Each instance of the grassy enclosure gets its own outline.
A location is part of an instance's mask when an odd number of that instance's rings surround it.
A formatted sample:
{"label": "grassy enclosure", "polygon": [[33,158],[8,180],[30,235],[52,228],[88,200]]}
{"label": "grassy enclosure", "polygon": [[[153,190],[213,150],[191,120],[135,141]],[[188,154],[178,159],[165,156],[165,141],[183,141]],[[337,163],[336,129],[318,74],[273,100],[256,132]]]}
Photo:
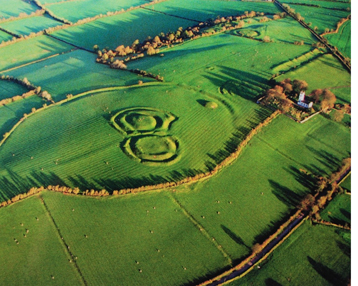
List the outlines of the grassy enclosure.
{"label": "grassy enclosure", "polygon": [[13,37],[13,36],[5,32],[1,31],[0,32],[0,43],[8,41],[12,39]]}
{"label": "grassy enclosure", "polygon": [[332,54],[327,54],[308,63],[303,66],[289,72],[283,74],[274,79],[277,81],[281,81],[287,78],[305,80],[308,84],[307,94],[314,90],[319,88],[323,89],[326,88],[331,90],[337,96],[337,102],[346,103],[351,103],[351,75],[337,59]]}
{"label": "grassy enclosure", "polygon": [[1,12],[1,16],[4,18],[17,17],[21,13],[32,14],[30,13],[34,12],[39,9],[34,5],[30,4],[27,2],[20,0],[6,1],[8,0],[0,0]]}
{"label": "grassy enclosure", "polygon": [[[323,33],[327,27],[330,31],[332,29],[336,29],[337,24],[341,18],[346,18],[350,13],[350,11],[341,10],[337,10],[322,8],[311,7],[299,5],[289,4],[290,7],[295,10],[296,13],[300,13],[306,23],[311,23],[311,28],[317,27],[317,33]],[[336,2],[331,2],[333,6]]]}
{"label": "grassy enclosure", "polygon": [[339,51],[341,51],[343,55],[347,57],[351,57],[351,21],[349,20],[344,23],[339,29],[338,33],[331,34],[325,35],[325,38],[333,45],[337,47]]}
{"label": "grassy enclosure", "polygon": [[229,263],[210,240],[205,237],[180,209],[168,193],[141,194],[124,198],[89,199],[85,197],[74,197],[53,193],[44,193],[44,199],[51,213],[66,241],[78,258],[77,263],[90,285],[103,283],[110,284],[114,281],[120,281],[125,285],[170,285],[187,284],[201,277],[203,273],[217,270]]}
{"label": "grassy enclosure", "polygon": [[57,26],[62,25],[62,23],[53,19],[52,17],[45,15],[41,16],[38,16],[21,19],[15,21],[11,21],[3,23],[0,23],[0,27],[5,29],[17,35],[24,35],[22,36],[28,35],[31,33],[36,33],[44,30],[44,29]]}
{"label": "grassy enclosure", "polygon": [[[205,171],[211,165],[225,158],[229,153],[225,149],[226,144],[230,144],[230,139],[239,142],[247,132],[269,114],[259,106],[253,103],[249,103],[236,107],[237,115],[233,116],[230,112],[230,108],[221,103],[215,110],[207,109],[199,103],[204,100],[211,100],[208,96],[201,93],[169,85],[155,85],[151,86],[132,88],[97,94],[40,112],[27,120],[14,132],[0,151],[2,162],[7,168],[18,174],[27,174],[36,179],[38,185],[51,183],[51,173],[56,173],[58,179],[54,182],[87,188],[93,185],[97,188],[106,188],[110,190],[133,186],[138,186],[170,180],[177,180],[192,174]],[[180,141],[182,153],[180,161],[174,165],[154,168],[149,166],[139,165],[126,156],[122,151],[125,137],[109,123],[112,113],[135,106],[143,106],[143,97],[145,101],[145,107],[156,108],[175,114],[178,118],[165,135],[174,136]],[[72,136],[78,136],[79,140],[75,147],[68,142]],[[241,132],[232,139],[236,129],[241,127]],[[2,168],[1,175],[5,178],[8,171]],[[48,149],[49,138],[53,147]],[[25,142],[22,140],[23,136],[29,139]],[[215,128],[220,121],[220,129]],[[18,154],[14,159],[12,153]],[[37,159],[29,160],[30,156]],[[7,188],[3,185],[2,191]],[[149,172],[151,176],[147,177]]]}
{"label": "grassy enclosure", "polygon": [[[329,174],[337,169],[342,158],[348,157],[350,148],[349,142],[350,137],[348,129],[323,117],[317,117],[301,125],[296,123],[283,115],[272,122],[253,138],[238,160],[214,177],[207,181],[199,183],[188,188],[184,187],[176,192],[176,197],[180,202],[203,226],[227,252],[234,259],[239,259],[248,254],[252,246],[257,242],[261,243],[264,237],[268,237],[270,233],[297,205],[302,197],[314,190],[314,180],[299,170],[304,169],[314,174]],[[331,138],[338,133],[342,135],[333,143]],[[337,151],[335,147],[339,140],[341,149]],[[321,133],[321,126],[325,126],[325,134]],[[328,154],[335,154],[330,158]]]}
{"label": "grassy enclosure", "polygon": [[[85,1],[69,1],[55,4],[51,5],[46,5],[46,8],[53,12],[57,16],[64,18],[74,23],[79,20],[91,17],[102,14],[106,14],[109,12],[121,11],[122,9],[126,10],[129,8],[138,6],[148,3],[144,0],[110,0],[102,1],[99,6],[98,1],[94,0],[87,0]],[[73,11],[78,11],[74,14]]]}
{"label": "grassy enclosure", "polygon": [[333,223],[343,225],[347,224],[351,224],[351,197],[350,195],[342,194],[337,195],[320,214],[323,220],[332,222]]}
{"label": "grassy enclosure", "polygon": [[16,95],[20,95],[28,91],[28,89],[16,83],[10,81],[4,80],[0,80],[0,100],[7,98],[10,98]]}
{"label": "grassy enclosure", "polygon": [[81,279],[74,265],[69,262],[70,257],[67,255],[65,247],[52,221],[38,196],[27,199],[22,203],[18,203],[4,209],[0,209],[0,241],[1,245],[0,252],[1,257],[0,266],[2,270],[0,273],[0,278],[1,284],[8,285],[23,285],[27,284],[48,285],[52,284],[57,285],[82,285]]}
{"label": "grassy enclosure", "polygon": [[34,64],[10,71],[6,74],[21,78],[25,73],[30,82],[47,90],[55,101],[59,101],[66,98],[66,94],[77,94],[86,91],[106,87],[131,85],[138,82],[138,76],[125,71],[111,69],[104,65],[100,65],[95,62],[95,55],[81,50],[76,50],[72,52],[59,55]]}
{"label": "grassy enclosure", "polygon": [[137,39],[143,41],[149,36],[153,37],[162,32],[166,33],[179,27],[185,28],[198,22],[195,21],[172,17],[164,14],[159,14],[148,10],[138,9],[110,17],[102,18],[92,22],[62,30],[57,31],[51,34],[61,39],[86,48],[92,50],[94,45],[98,45],[101,49],[107,47],[114,49],[120,45],[130,45]]}
{"label": "grassy enclosure", "polygon": [[[0,73],[8,69],[21,66],[21,65],[28,64],[34,61],[42,59],[56,54],[65,52],[70,51],[73,47],[64,43],[57,41],[46,36],[37,36],[39,37],[32,38],[25,41],[20,41],[14,45],[10,45],[2,47],[0,47],[0,53],[3,55],[7,55],[0,58]],[[31,49],[31,53],[25,53],[22,51],[26,51]]]}
{"label": "grassy enclosure", "polygon": [[272,3],[256,2],[232,1],[211,1],[199,0],[195,1],[187,0],[171,0],[170,2],[165,1],[161,3],[151,5],[148,8],[158,12],[162,12],[170,15],[188,18],[197,21],[204,21],[210,18],[215,18],[218,16],[234,16],[242,14],[246,11],[251,12],[251,11],[268,13],[269,14],[273,14],[281,11]]}
{"label": "grassy enclosure", "polygon": [[239,285],[318,285],[322,286],[331,285],[344,285],[348,282],[350,275],[350,240],[347,241],[347,237],[350,237],[350,233],[346,231],[337,230],[333,228],[321,225],[311,226],[308,221],[298,229],[262,263],[256,268],[241,279],[229,283],[230,286]]}

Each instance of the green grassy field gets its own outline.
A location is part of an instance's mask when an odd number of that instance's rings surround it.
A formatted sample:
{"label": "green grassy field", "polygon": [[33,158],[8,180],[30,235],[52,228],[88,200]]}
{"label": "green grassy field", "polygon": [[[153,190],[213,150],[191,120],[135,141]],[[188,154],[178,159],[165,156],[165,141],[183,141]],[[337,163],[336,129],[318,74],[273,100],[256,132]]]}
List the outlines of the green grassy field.
{"label": "green grassy field", "polygon": [[352,185],[351,179],[351,175],[349,175],[340,185],[340,186],[349,191],[351,191],[351,183]]}
{"label": "green grassy field", "polygon": [[[129,8],[139,6],[148,2],[144,0],[110,0],[102,1],[100,5],[98,5],[98,2],[94,0],[87,0],[85,1],[70,1],[53,5],[47,5],[46,8],[53,12],[57,16],[64,18],[74,23],[81,19],[92,17],[102,14],[106,14],[108,11],[111,12],[119,11],[123,9],[126,10]],[[78,11],[74,14],[73,11]]]}
{"label": "green grassy field", "polygon": [[344,56],[351,57],[351,21],[349,20],[342,25],[339,30],[338,33],[326,35],[325,38],[333,45],[337,47],[339,51],[341,51]]}
{"label": "green grassy field", "polygon": [[[136,38],[141,41],[160,33],[185,28],[217,16],[241,15],[248,11],[265,12],[270,20],[274,13],[282,12],[275,3],[211,0],[169,0],[114,16],[57,31],[48,36],[31,38],[0,48],[0,74],[23,78],[49,92],[57,103],[71,93],[76,97],[28,116],[0,147],[0,203],[37,186],[57,185],[110,191],[176,181],[210,171],[233,152],[250,131],[274,112],[255,102],[271,85],[272,74],[283,73],[277,80],[288,78],[305,80],[310,85],[307,93],[316,88],[330,88],[340,103],[351,103],[351,75],[334,56],[312,46],[316,41],[309,32],[290,17],[260,23],[261,17],[245,19],[244,27],[193,40],[168,48],[163,47],[158,55],[148,56],[128,63],[128,70],[118,70],[95,62],[96,54],[89,52],[95,44],[113,49],[120,45],[131,45]],[[296,211],[301,199],[316,188],[315,176],[328,176],[339,168],[342,159],[351,156],[351,129],[347,128],[348,116],[339,124],[327,116],[317,115],[302,125],[280,114],[252,138],[236,159],[213,176],[197,182],[168,189],[101,198],[69,195],[46,191],[14,204],[0,209],[0,285],[195,285],[224,271],[249,255],[254,244],[263,242],[291,215]],[[344,285],[350,274],[350,232],[306,222],[264,262],[244,277],[230,285]],[[54,0],[39,0],[58,16],[73,21],[150,2],[145,0],[66,1]],[[328,8],[315,8],[291,4],[293,8],[322,32],[327,25],[331,28],[350,12],[327,9],[334,7],[347,7],[351,4],[311,0]],[[0,107],[0,137],[33,108],[40,108],[45,102],[37,95]],[[338,195],[321,214],[323,219],[350,223],[351,204],[349,195]],[[17,33],[26,34],[44,29],[57,22],[42,16],[1,23]],[[17,0],[11,3],[0,0],[4,18],[37,9],[33,5]],[[23,93],[23,88],[10,82],[0,81],[0,99]],[[348,22],[334,38],[343,50],[348,48]],[[136,75],[130,69],[139,69],[164,77],[164,82]],[[346,189],[351,189],[350,178],[341,184]],[[224,23],[207,29],[219,30]],[[265,35],[271,38],[272,42],[263,42]],[[251,40],[243,35],[255,35]],[[301,40],[304,45],[294,45]],[[87,51],[73,46],[85,47]]]}
{"label": "green grassy field", "polygon": [[260,264],[260,268],[256,268],[243,277],[227,284],[231,286],[238,285],[318,285],[322,286],[333,285],[347,285],[350,275],[350,238],[350,233],[330,227],[321,225],[311,226],[307,221],[298,229],[263,262]]}
{"label": "green grassy field", "polygon": [[281,81],[287,78],[305,80],[308,84],[307,94],[316,89],[321,88],[321,89],[328,88],[337,96],[337,102],[346,103],[351,103],[351,75],[333,55],[326,54],[295,70],[286,73],[274,79]]}
{"label": "green grassy field", "polygon": [[[22,65],[27,64],[33,61],[41,59],[55,54],[60,53],[71,50],[73,47],[64,43],[57,41],[46,36],[39,36],[34,38],[19,42],[14,45],[10,45],[0,48],[0,53],[3,55],[7,55],[0,58],[0,73],[4,72],[4,70]],[[31,50],[31,53],[24,53],[28,50]]]}
{"label": "green grassy field", "polygon": [[[342,9],[346,9],[351,7],[350,1],[349,0],[345,1],[339,1],[341,2],[335,1],[327,1],[317,0],[319,1],[311,0],[285,0],[280,2],[285,3],[292,5],[289,3],[297,3],[313,5],[317,5],[322,8]],[[346,2],[347,3],[342,3],[342,2]]]}
{"label": "green grassy field", "polygon": [[184,285],[200,278],[205,274],[217,271],[228,264],[227,260],[221,253],[212,241],[203,235],[199,230],[177,206],[169,193],[164,192],[116,198],[93,199],[80,196],[74,197],[49,192],[43,194],[44,199],[66,242],[71,247],[71,251],[78,257],[77,262],[80,269],[89,285],[110,284],[117,280],[124,285]]}
{"label": "green grassy field", "polygon": [[162,14],[155,13],[144,9],[139,9],[114,16],[100,19],[89,23],[54,32],[53,35],[59,38],[91,50],[96,43],[101,48],[107,47],[114,49],[120,45],[130,45],[137,39],[143,41],[149,36],[153,37],[162,32],[166,33],[181,27],[185,28],[197,23],[196,21],[177,18]]}
{"label": "green grassy field", "polygon": [[183,187],[177,190],[176,196],[181,203],[203,226],[231,256],[234,260],[241,258],[248,254],[253,244],[261,242],[271,234],[279,222],[295,208],[302,197],[314,189],[313,180],[301,173],[298,169],[304,169],[315,174],[327,174],[336,170],[341,160],[349,155],[350,147],[350,135],[348,129],[321,116],[314,118],[303,124],[299,124],[284,116],[280,116],[272,122],[253,138],[250,144],[235,162],[210,180],[188,187]]}
{"label": "green grassy field", "polygon": [[[278,20],[274,20],[262,23],[257,23],[249,25],[247,29],[254,30],[259,34],[254,38],[263,40],[264,36],[269,36],[272,41],[279,43],[293,44],[296,41],[303,41],[307,45],[311,45],[317,41],[310,32],[306,29],[302,29],[302,26],[295,20],[289,17]],[[282,49],[287,49],[287,47],[282,46]],[[239,29],[238,32],[246,29]]]}
{"label": "green grassy field", "polygon": [[[1,284],[6,285],[82,285],[80,277],[73,264],[69,263],[69,257],[52,221],[38,197],[32,197],[23,202],[12,205],[0,210],[0,241],[1,245],[0,252],[1,257],[0,264],[1,269],[0,276]],[[54,275],[54,279],[50,278]]]}
{"label": "green grassy field", "polygon": [[337,24],[341,18],[346,18],[350,13],[350,11],[346,11],[336,10],[321,8],[311,7],[299,5],[289,4],[290,7],[295,10],[296,13],[300,13],[306,23],[312,23],[311,28],[318,27],[317,33],[323,33],[326,28],[335,29]]}
{"label": "green grassy field", "polygon": [[[269,87],[268,81],[272,74],[272,67],[280,63],[287,61],[287,58],[301,55],[306,53],[312,49],[308,46],[287,45],[280,43],[265,43],[245,38],[238,36],[231,31],[231,32],[216,35],[186,42],[182,45],[162,51],[163,57],[158,56],[146,57],[140,61],[129,63],[128,68],[149,70],[150,72],[164,76],[165,80],[196,87],[214,94],[231,92],[225,95],[231,98],[235,98],[239,96],[246,99],[253,100]],[[188,66],[193,68],[188,70]],[[230,93],[235,96],[230,97]]]}
{"label": "green grassy field", "polygon": [[338,194],[340,195],[336,196],[320,214],[323,220],[328,221],[330,221],[337,224],[344,225],[346,223],[350,224],[351,222],[351,195],[342,194]]}
{"label": "green grassy field", "polygon": [[[206,108],[201,104],[211,99],[205,94],[170,85],[155,85],[144,87],[127,89],[97,94],[40,112],[27,120],[14,132],[0,150],[2,166],[8,166],[0,171],[3,179],[7,178],[9,170],[23,176],[30,176],[28,181],[24,177],[24,183],[49,184],[66,184],[83,188],[88,188],[93,185],[97,188],[117,189],[121,188],[181,179],[186,176],[205,171],[212,164],[225,158],[232,147],[231,141],[239,142],[248,131],[270,114],[257,104],[241,99],[236,100],[242,103],[233,110],[230,101],[220,102],[219,98],[214,100],[220,105],[214,110]],[[139,164],[123,153],[121,147],[127,139],[118,131],[110,125],[111,114],[130,107],[151,107],[173,113],[178,119],[172,124],[168,134],[178,138],[181,155],[179,162],[169,166],[165,164],[155,167]],[[78,138],[76,145],[70,143],[73,136]],[[8,186],[4,184],[0,189],[5,192]],[[51,174],[55,174],[60,179],[53,179]],[[14,190],[22,189],[14,186]],[[52,147],[48,149],[49,141]],[[12,153],[18,154],[13,158]],[[58,158],[59,164],[55,164]],[[24,136],[28,139],[23,141]]]}
{"label": "green grassy field", "polygon": [[43,30],[47,28],[58,26],[63,24],[61,22],[57,21],[50,17],[45,15],[46,16],[39,16],[22,19],[17,20],[3,23],[0,23],[0,27],[12,32],[18,35],[24,35],[22,36],[28,35],[31,33],[36,33]]}
{"label": "green grassy field", "polygon": [[37,10],[38,10],[36,6],[28,3],[24,1],[18,0],[9,1],[5,0],[0,0],[1,14],[2,17],[7,18],[12,17],[16,17],[21,13],[31,14],[31,13],[36,11]]}
{"label": "green grassy field", "polygon": [[0,107],[0,132],[1,140],[6,131],[7,132],[10,131],[13,126],[23,117],[24,113],[30,114],[32,107],[39,108],[46,102],[37,96],[31,96],[27,98],[19,100],[15,102],[8,104],[5,106]]}
{"label": "green grassy field", "polygon": [[[137,83],[139,79],[138,76],[126,71],[111,69],[105,65],[97,64],[95,61],[96,55],[80,50],[75,51],[50,58],[46,60],[7,72],[10,75],[21,78],[25,74],[29,81],[34,84],[49,92],[55,101],[58,101],[66,98],[66,95],[70,93],[75,94],[94,89],[111,86],[130,85]],[[142,81],[151,81],[146,79]]]}
{"label": "green grassy field", "polygon": [[2,31],[0,31],[0,43],[11,40],[13,37],[13,36],[9,34]]}
{"label": "green grassy field", "polygon": [[250,12],[251,11],[269,13],[273,14],[281,11],[272,3],[254,2],[232,1],[209,1],[199,0],[195,1],[187,0],[173,0],[169,1],[164,1],[164,2],[152,5],[148,8],[158,12],[163,12],[167,14],[188,18],[194,20],[200,21],[204,21],[210,18],[216,18],[218,15],[223,16],[229,16],[242,15],[246,11]]}
{"label": "green grassy field", "polygon": [[0,80],[0,100],[7,98],[10,98],[16,95],[21,95],[26,92],[28,91],[28,89],[16,83],[10,81],[4,80]]}

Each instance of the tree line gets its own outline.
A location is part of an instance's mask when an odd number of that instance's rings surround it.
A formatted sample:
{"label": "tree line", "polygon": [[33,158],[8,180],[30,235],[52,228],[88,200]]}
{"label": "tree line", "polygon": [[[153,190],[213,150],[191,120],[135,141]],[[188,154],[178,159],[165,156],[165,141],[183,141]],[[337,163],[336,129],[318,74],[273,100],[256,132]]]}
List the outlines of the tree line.
{"label": "tree line", "polygon": [[24,93],[21,95],[16,95],[10,98],[6,98],[2,100],[0,100],[0,107],[5,105],[28,97],[33,95],[37,95],[45,100],[49,101],[53,103],[52,97],[47,91],[43,90],[42,90],[40,86],[36,86],[34,85],[25,77],[22,79],[16,78],[12,76],[5,75],[1,75],[0,78],[2,80],[10,81],[20,85],[28,89],[29,89],[29,91]]}

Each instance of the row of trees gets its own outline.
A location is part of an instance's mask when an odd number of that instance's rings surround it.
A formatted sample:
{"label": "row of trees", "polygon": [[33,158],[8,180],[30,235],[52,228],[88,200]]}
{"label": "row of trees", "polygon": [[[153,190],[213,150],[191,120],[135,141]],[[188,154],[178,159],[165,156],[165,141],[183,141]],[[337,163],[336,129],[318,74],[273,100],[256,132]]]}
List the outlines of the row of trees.
{"label": "row of trees", "polygon": [[0,106],[2,106],[18,100],[26,98],[33,95],[37,95],[42,98],[53,103],[52,97],[48,92],[44,90],[42,91],[41,87],[33,85],[26,77],[22,79],[16,78],[12,76],[4,75],[3,74],[0,78],[2,80],[10,81],[20,85],[28,89],[29,89],[29,91],[24,93],[21,95],[16,95],[10,98],[6,98],[0,101]]}
{"label": "row of trees", "polygon": [[[174,32],[171,31],[165,34],[163,32],[153,38],[149,37],[141,43],[137,38],[130,46],[119,45],[114,51],[107,48],[100,50],[97,44],[93,47],[95,52],[98,54],[97,61],[100,62],[106,62],[108,61],[113,63],[115,57],[125,57],[131,54],[141,54],[145,53],[148,55],[154,55],[159,53],[159,48],[165,46],[169,47],[175,44],[181,43],[188,39],[195,39],[199,37],[211,35],[220,32],[244,27],[244,23],[243,19],[259,16],[264,16],[264,12],[260,12],[250,11],[252,12],[245,11],[243,15],[223,17],[218,16],[216,19],[212,19],[202,22],[195,26],[184,29],[180,27]],[[286,16],[285,12],[281,13],[274,14],[274,19],[278,19]],[[212,27],[220,25],[221,29],[216,31],[212,29],[208,32],[208,28]],[[264,22],[270,20],[266,17],[264,17],[259,21]],[[128,57],[122,61],[127,61],[132,60],[132,58]]]}
{"label": "row of trees", "polygon": [[340,167],[337,171],[332,173],[329,178],[323,177],[317,177],[317,191],[315,195],[309,194],[301,201],[300,209],[309,211],[309,215],[317,220],[321,220],[320,216],[319,211],[324,208],[327,203],[332,200],[335,194],[339,193],[343,193],[344,191],[338,184],[339,179],[350,169],[351,165],[351,157],[343,159]]}
{"label": "row of trees", "polygon": [[17,16],[12,16],[8,18],[3,17],[1,18],[0,16],[0,23],[8,22],[17,20],[27,18],[36,16],[40,16],[44,14],[45,12],[45,10],[41,9],[39,10],[37,10],[29,14],[25,13],[26,12],[22,12]]}

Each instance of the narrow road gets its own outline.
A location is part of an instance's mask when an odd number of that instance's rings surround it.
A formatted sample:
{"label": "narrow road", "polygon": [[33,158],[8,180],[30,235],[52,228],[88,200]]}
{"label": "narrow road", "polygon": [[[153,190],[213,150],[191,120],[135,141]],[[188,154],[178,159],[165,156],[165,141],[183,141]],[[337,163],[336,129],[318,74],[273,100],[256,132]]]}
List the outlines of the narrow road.
{"label": "narrow road", "polygon": [[303,220],[308,214],[309,213],[302,213],[294,220],[274,239],[261,251],[249,262],[242,267],[242,268],[235,270],[226,276],[219,279],[207,285],[211,286],[218,285],[224,284],[223,283],[233,279],[244,273],[252,267],[257,262],[275,247],[285,236],[289,235],[289,234],[293,228]]}
{"label": "narrow road", "polygon": [[325,38],[323,38],[307,25],[304,21],[296,19],[296,17],[295,17],[289,13],[289,11],[284,7],[282,3],[281,4],[278,0],[274,0],[274,3],[277,5],[284,11],[298,22],[305,28],[311,32],[321,43],[325,45],[325,46],[333,55],[337,57],[348,70],[350,73],[351,71],[351,67],[349,63],[345,61],[345,57],[341,54],[341,52],[337,50],[337,48],[329,44]]}
{"label": "narrow road", "polygon": [[[261,259],[268,253],[283,239],[288,236],[294,227],[296,226],[308,216],[308,211],[302,211],[299,216],[295,219],[275,238],[265,247],[252,259],[244,265],[239,269],[233,271],[225,276],[220,278],[221,279],[216,280],[209,284],[206,284],[209,286],[220,285],[237,277],[244,273],[254,266],[256,262],[257,262]],[[335,180],[335,183],[339,184],[351,170],[349,167],[343,174],[341,174],[339,178]]]}

